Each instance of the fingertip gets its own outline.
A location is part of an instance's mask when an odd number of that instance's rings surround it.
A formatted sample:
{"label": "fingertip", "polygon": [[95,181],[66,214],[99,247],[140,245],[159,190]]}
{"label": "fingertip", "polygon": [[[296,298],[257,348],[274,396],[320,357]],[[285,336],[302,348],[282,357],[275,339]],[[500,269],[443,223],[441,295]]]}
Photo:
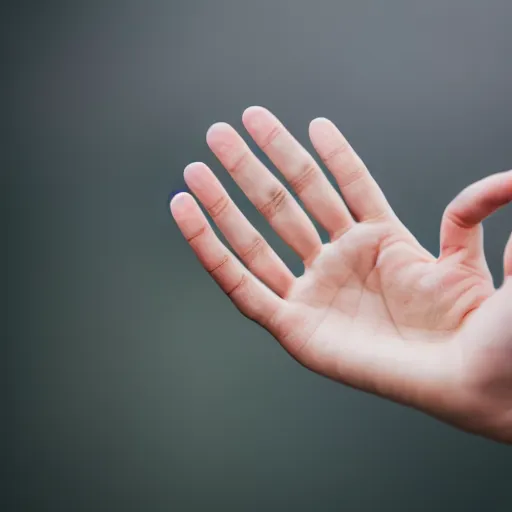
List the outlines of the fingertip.
{"label": "fingertip", "polygon": [[315,118],[310,122],[310,126],[321,124],[329,123],[330,125],[331,121],[330,120],[324,117],[320,116]]}
{"label": "fingertip", "polygon": [[191,207],[193,207],[195,202],[193,198],[188,192],[182,191],[177,191],[170,194],[169,207],[172,215],[176,218],[185,213]]}
{"label": "fingertip", "polygon": [[202,162],[192,162],[186,166],[183,172],[184,178],[188,186],[189,185],[189,181],[194,180],[207,170],[209,168]]}
{"label": "fingertip", "polygon": [[309,134],[318,132],[322,133],[326,133],[331,130],[334,125],[330,120],[324,117],[317,117],[310,122],[309,127]]}
{"label": "fingertip", "polygon": [[171,191],[168,196],[168,203],[170,203],[176,195],[187,191],[184,189],[177,189]]}
{"label": "fingertip", "polygon": [[231,132],[233,129],[228,123],[224,122],[216,122],[210,126],[206,133],[206,141],[210,146],[214,143],[221,137],[227,133]]}
{"label": "fingertip", "polygon": [[194,161],[196,162],[192,162],[186,165],[184,169],[184,174],[190,172],[195,168],[201,167],[206,165],[204,163],[199,161]]}
{"label": "fingertip", "polygon": [[265,112],[269,112],[267,111],[269,110],[262,106],[258,105],[253,105],[248,107],[243,111],[242,118],[255,114]]}
{"label": "fingertip", "polygon": [[264,121],[265,119],[274,118],[273,114],[266,108],[261,106],[254,105],[249,107],[245,109],[242,115],[242,122],[245,127],[252,127],[257,125],[260,120]]}

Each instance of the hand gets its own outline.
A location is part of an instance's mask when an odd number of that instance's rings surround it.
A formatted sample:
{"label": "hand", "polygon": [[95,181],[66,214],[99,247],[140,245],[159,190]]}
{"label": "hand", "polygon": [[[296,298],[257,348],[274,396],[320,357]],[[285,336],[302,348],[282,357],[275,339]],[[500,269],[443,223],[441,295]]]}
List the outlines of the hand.
{"label": "hand", "polygon": [[306,271],[297,279],[231,200],[212,172],[202,163],[189,164],[184,173],[186,183],[225,236],[240,261],[217,238],[193,197],[183,192],[173,198],[170,207],[175,220],[204,267],[243,314],[268,330],[294,358],[309,369],[351,386],[412,406],[468,431],[512,444],[512,237],[505,250],[505,283],[496,291],[483,253],[482,220],[512,200],[512,172],[495,174],[469,186],[448,205],[441,224],[441,247],[438,259],[425,250],[397,218],[367,168],[335,126],[324,118],[315,119],[310,126],[310,139],[326,167],[334,176],[344,199],[335,190],[312,157],[270,112],[258,106],[245,110],[242,121],[248,132],[288,181],[308,211],[330,235],[330,243],[323,244],[311,221],[288,191],[253,154],[240,136],[227,123],[214,124],[207,133],[208,145],[254,205],[289,246],[301,257]]}

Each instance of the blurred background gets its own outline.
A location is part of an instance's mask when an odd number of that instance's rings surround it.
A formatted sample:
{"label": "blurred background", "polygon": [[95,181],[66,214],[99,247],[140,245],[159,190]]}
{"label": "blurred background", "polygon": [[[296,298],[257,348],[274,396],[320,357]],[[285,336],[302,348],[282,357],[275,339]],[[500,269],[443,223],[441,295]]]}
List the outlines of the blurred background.
{"label": "blurred background", "polygon": [[[300,272],[299,262],[260,218],[207,148],[204,135],[211,124],[223,120],[242,130],[241,114],[248,105],[269,107],[308,149],[308,122],[319,115],[331,118],[352,142],[384,190],[398,214],[429,250],[438,254],[439,224],[444,207],[463,188],[480,177],[512,167],[511,1],[252,0],[142,1],[3,2],[0,34],[4,56],[2,87],[5,102],[2,183],[6,217],[7,361],[9,400],[4,407],[6,511],[322,510],[506,511],[512,508],[512,454],[509,448],[458,431],[422,414],[336,384],[305,370],[291,359],[266,332],[243,318],[203,272],[167,211],[169,192],[185,188],[181,172],[188,162],[199,160],[211,165],[234,198],[294,271]],[[486,221],[486,248],[497,286],[502,280],[502,253],[512,225],[510,207]]]}

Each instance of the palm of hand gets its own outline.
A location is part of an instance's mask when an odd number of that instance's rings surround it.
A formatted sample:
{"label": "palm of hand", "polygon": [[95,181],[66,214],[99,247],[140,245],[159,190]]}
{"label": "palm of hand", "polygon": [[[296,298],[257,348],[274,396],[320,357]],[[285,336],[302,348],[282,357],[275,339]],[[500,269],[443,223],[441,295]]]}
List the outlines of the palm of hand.
{"label": "palm of hand", "polygon": [[[349,343],[351,335],[356,337],[358,328],[363,330],[361,342],[380,342],[380,338],[399,338],[406,341],[431,341],[435,338],[450,337],[466,315],[492,293],[492,284],[490,278],[454,259],[441,264],[430,254],[418,245],[411,235],[396,232],[396,227],[387,223],[369,225],[359,225],[333,243],[325,245],[312,266],[297,281],[288,298],[291,303],[298,303],[309,309],[318,310],[318,315],[326,321],[330,315],[337,316],[344,324],[343,335]],[[302,340],[302,350],[306,344],[304,326],[300,326],[297,338]],[[319,325],[314,323],[308,329],[317,331]],[[303,314],[307,318],[315,315]]]}
{"label": "palm of hand", "polygon": [[[257,143],[283,173],[308,209],[331,234],[330,242],[322,245],[316,231],[296,202],[251,153],[241,138],[227,125],[214,125],[208,135],[209,145],[252,202],[288,244],[304,259],[305,273],[296,279],[239,211],[209,169],[202,164],[191,164],[184,173],[188,185],[201,201],[252,275],[221,245],[190,196],[181,193],[171,204],[173,216],[204,266],[243,313],[269,330],[296,359],[314,371],[353,386],[414,406],[469,430],[482,433],[501,440],[512,440],[512,336],[509,288],[495,290],[483,256],[481,220],[512,199],[512,173],[502,173],[478,182],[458,196],[446,210],[441,231],[441,254],[438,259],[423,249],[393,213],[373,179],[350,146],[326,119],[312,122],[311,137],[317,151],[335,177],[351,212],[341,201],[309,155],[268,111],[255,107],[244,114],[244,124]],[[512,275],[512,243],[505,251],[505,274]]]}
{"label": "palm of hand", "polygon": [[[287,298],[292,307],[284,310],[284,314],[274,317],[274,333],[287,350],[306,366],[331,377],[409,403],[408,392],[416,392],[412,386],[420,373],[422,386],[426,388],[426,381],[430,381],[440,387],[444,373],[453,372],[453,361],[445,361],[451,367],[444,367],[439,360],[440,352],[428,352],[433,347],[438,348],[441,343],[453,346],[465,321],[494,291],[490,276],[466,263],[460,254],[440,262],[420,246],[412,236],[394,222],[359,225],[333,243],[325,245],[313,264],[296,282]],[[396,390],[391,387],[396,379],[390,378],[390,373],[401,378],[400,386]],[[425,363],[430,354],[435,358],[430,369]],[[383,372],[382,383],[378,379],[378,371]],[[367,374],[369,368],[374,375]]]}

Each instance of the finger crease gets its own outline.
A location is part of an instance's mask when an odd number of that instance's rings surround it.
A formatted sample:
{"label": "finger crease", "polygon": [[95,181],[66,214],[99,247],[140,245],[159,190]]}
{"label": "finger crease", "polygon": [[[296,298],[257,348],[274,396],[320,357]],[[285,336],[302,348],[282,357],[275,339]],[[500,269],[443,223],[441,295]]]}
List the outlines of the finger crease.
{"label": "finger crease", "polygon": [[230,203],[230,201],[228,197],[224,195],[219,198],[211,207],[207,208],[207,210],[209,214],[212,218],[216,218],[226,210]]}
{"label": "finger crease", "polygon": [[257,255],[263,250],[265,246],[264,242],[262,238],[258,238],[248,249],[241,253],[241,258],[245,261],[247,265],[250,265],[254,260]]}
{"label": "finger crease", "polygon": [[284,204],[286,197],[286,190],[284,187],[276,190],[270,200],[265,204],[258,209],[260,213],[270,220],[281,210]]}
{"label": "finger crease", "polygon": [[318,169],[314,163],[310,163],[298,176],[288,182],[298,195],[302,192],[315,180],[318,175]]}
{"label": "finger crease", "polygon": [[366,176],[365,169],[364,165],[358,165],[356,169],[346,174],[344,183],[340,185],[340,189],[344,189],[349,186],[354,184],[362,179]]}
{"label": "finger crease", "polygon": [[245,273],[241,278],[239,282],[234,286],[232,290],[226,293],[230,298],[232,294],[233,294],[245,284],[247,280],[247,276]]}
{"label": "finger crease", "polygon": [[269,145],[273,143],[278,136],[282,133],[282,131],[281,127],[277,125],[270,132],[262,141],[261,145],[260,143],[260,149],[265,150]]}
{"label": "finger crease", "polygon": [[187,242],[190,243],[200,236],[206,233],[207,229],[208,229],[208,225],[204,225],[202,228],[193,235],[187,238]]}
{"label": "finger crease", "polygon": [[348,143],[349,142],[347,142],[336,147],[328,153],[322,159],[326,164],[334,158],[340,155],[345,153],[349,148],[350,147]]}
{"label": "finger crease", "polygon": [[219,264],[216,265],[216,266],[209,270],[207,270],[209,274],[212,274],[226,264],[229,260],[229,256],[227,255],[225,255],[222,259]]}
{"label": "finger crease", "polygon": [[250,152],[249,151],[245,151],[235,162],[232,166],[231,165],[230,172],[231,174],[235,174],[241,171],[245,165],[247,161],[250,156]]}
{"label": "finger crease", "polygon": [[472,228],[476,225],[469,224],[463,221],[460,216],[456,214],[453,212],[448,211],[446,214],[447,219],[451,222],[457,227],[461,229],[467,230]]}

